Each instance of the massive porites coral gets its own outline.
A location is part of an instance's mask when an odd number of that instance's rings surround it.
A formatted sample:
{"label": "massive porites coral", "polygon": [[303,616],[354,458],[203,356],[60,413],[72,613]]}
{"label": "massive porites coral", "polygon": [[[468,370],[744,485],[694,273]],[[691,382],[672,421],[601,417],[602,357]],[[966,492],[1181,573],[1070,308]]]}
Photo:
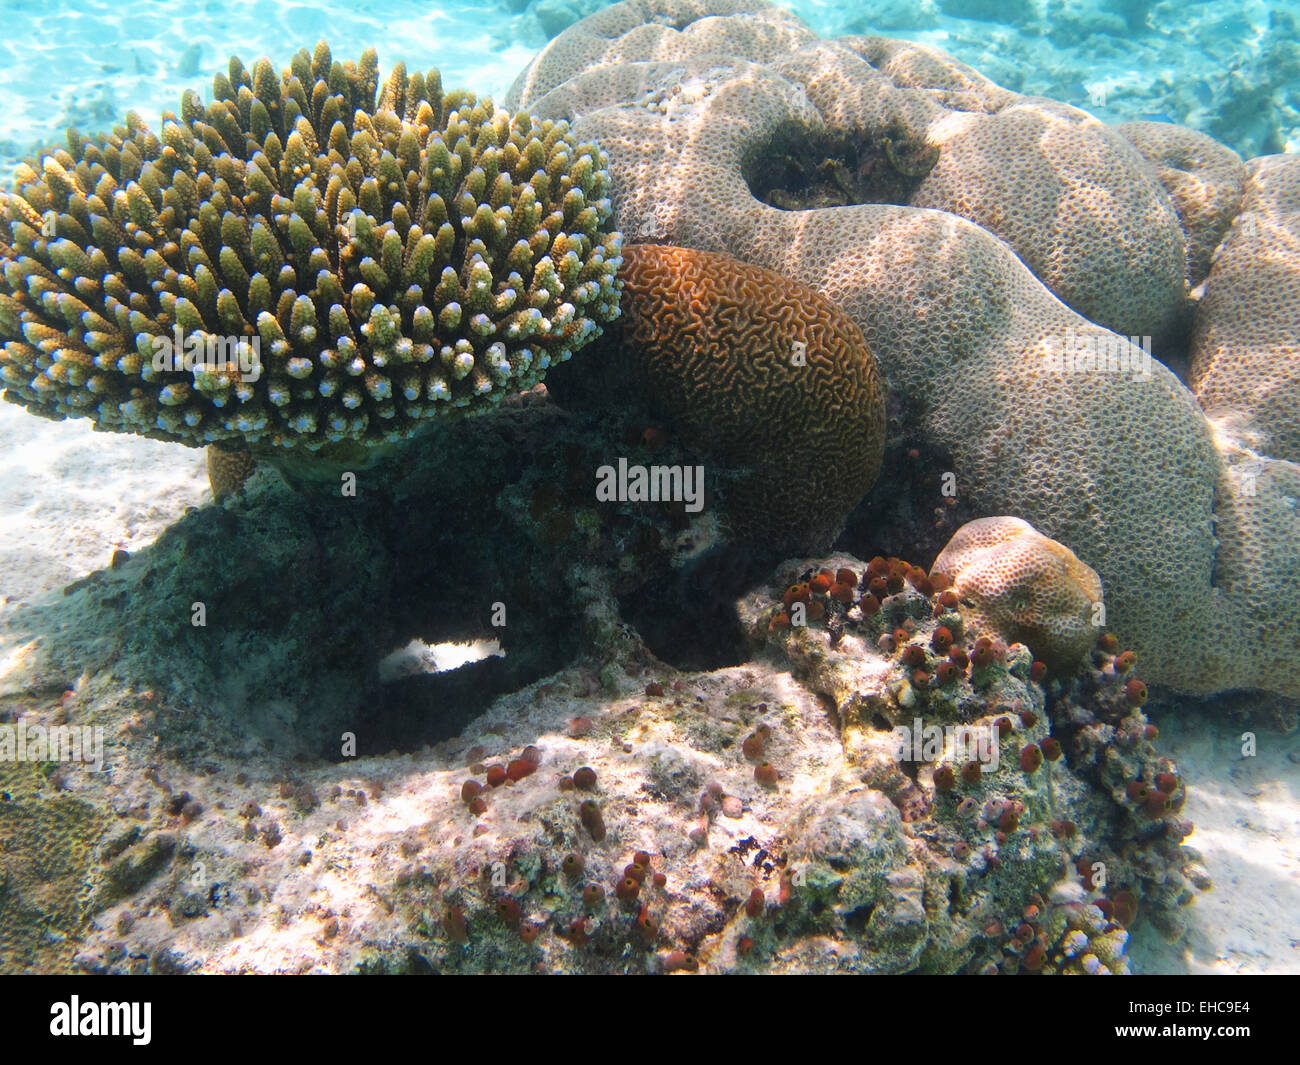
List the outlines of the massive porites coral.
{"label": "massive porites coral", "polygon": [[[1016,96],[934,50],[875,39],[820,40],[793,17],[767,5],[640,0],[613,6],[561,34],[519,77],[510,98],[542,114],[566,118],[609,152],[616,220],[627,238],[734,254],[812,286],[847,310],[881,363],[904,421],[933,452],[970,515],[1014,514],[1072,550],[1103,579],[1111,627],[1140,652],[1151,679],[1198,692],[1250,686],[1297,694],[1292,634],[1300,624],[1300,523],[1294,519],[1300,471],[1290,463],[1235,451],[1214,433],[1193,396],[1171,371],[1123,339],[1150,337],[1158,356],[1162,335],[1186,326],[1187,239],[1161,177],[1128,141],[1076,109]],[[1036,128],[1052,151],[1038,156],[1026,146]]]}
{"label": "massive porites coral", "polygon": [[[690,127],[675,180],[708,199],[736,195],[718,186],[717,155],[725,143],[742,154],[740,172],[760,198],[775,203],[825,184],[838,203],[895,202],[947,210],[968,218],[1006,240],[1054,293],[1086,317],[1122,333],[1166,337],[1187,307],[1183,239],[1176,211],[1161,183],[1128,141],[1079,108],[1010,92],[936,49],[882,38],[847,37],[823,42],[795,17],[770,5],[631,0],[597,13],[558,36],[518,78],[507,99],[543,113],[583,114],[622,102],[586,128],[602,128],[649,170],[632,175],[624,158],[617,186],[624,211],[632,200],[663,224],[671,217],[718,231],[735,225],[735,209],[713,218],[660,197],[644,179],[654,177],[656,152],[674,138],[646,128],[645,112],[660,113],[679,136]],[[759,70],[730,67],[737,59],[762,66]],[[891,188],[890,171],[907,180]]]}
{"label": "massive porites coral", "polygon": [[1260,453],[1300,463],[1300,420],[1296,414],[1300,400],[1300,157],[1279,154],[1250,161],[1241,208],[1210,269],[1196,313],[1192,347],[1192,386],[1203,406],[1231,438]]}

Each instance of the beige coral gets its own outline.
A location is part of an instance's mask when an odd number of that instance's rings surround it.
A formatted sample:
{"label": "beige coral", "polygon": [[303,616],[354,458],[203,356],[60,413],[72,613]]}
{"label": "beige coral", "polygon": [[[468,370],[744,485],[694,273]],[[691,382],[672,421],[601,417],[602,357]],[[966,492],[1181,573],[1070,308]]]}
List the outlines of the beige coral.
{"label": "beige coral", "polygon": [[1241,444],[1274,457],[1300,463],[1300,264],[1300,156],[1278,155],[1252,160],[1241,211],[1218,252],[1196,312],[1192,347],[1191,384],[1203,407]]}
{"label": "beige coral", "polygon": [[[1094,565],[1106,587],[1109,626],[1142,657],[1145,678],[1198,692],[1257,686],[1300,695],[1300,670],[1277,666],[1295,660],[1300,609],[1294,467],[1268,462],[1254,480],[1236,477],[1246,460],[1227,448],[1190,393],[1168,369],[1068,308],[1024,265],[1035,257],[999,239],[997,218],[978,225],[953,213],[902,205],[863,204],[824,209],[780,210],[754,197],[749,180],[773,154],[870,141],[921,127],[939,144],[946,122],[959,129],[1023,106],[1028,121],[1063,130],[1063,145],[1089,136],[1090,121],[1041,101],[1006,102],[990,83],[938,54],[878,44],[804,41],[776,63],[754,46],[741,18],[711,18],[707,51],[689,28],[700,19],[701,5],[648,0],[634,8],[615,4],[602,18],[654,20],[654,49],[635,50],[635,30],[610,34],[602,52],[571,58],[571,78],[543,96],[530,90],[540,65],[525,71],[512,94],[536,113],[571,119],[577,135],[596,138],[609,155],[617,223],[628,241],[667,243],[735,255],[810,285],[846,310],[880,360],[903,417],[949,459],[958,497],[978,514],[1017,514]],[[1173,255],[1149,278],[1150,219],[1096,229],[1102,214],[1082,214],[1076,230],[1058,227],[1049,236],[1067,258],[1081,248],[1100,278],[1133,277],[1123,316],[1142,304],[1149,334],[1180,311],[1185,252],[1177,215],[1147,162],[1119,136],[1099,130],[1080,159],[1074,181],[1089,186],[1088,162],[1113,150],[1106,174],[1128,174],[1168,211],[1153,239]],[[1065,348],[1137,358],[1137,372],[1115,372],[1060,358]],[[567,47],[563,34],[543,56],[551,81]],[[1048,158],[1043,180],[1063,180],[1074,163]],[[1095,203],[1124,204],[1127,191],[1098,189]],[[737,27],[732,49],[722,25]]]}
{"label": "beige coral", "polygon": [[1151,121],[1135,121],[1117,125],[1114,130],[1130,142],[1154,168],[1161,182],[1169,193],[1184,229],[1188,279],[1191,285],[1198,285],[1209,273],[1212,257],[1240,208],[1246,179],[1246,167],[1236,152],[1198,131],[1177,124]]}
{"label": "beige coral", "polygon": [[960,527],[935,561],[931,573],[946,575],[959,596],[962,619],[970,632],[996,634],[1010,642],[1023,642],[1037,657],[1055,669],[1069,669],[1080,664],[1094,643],[1104,619],[1103,590],[1098,574],[1065,546],[1041,534],[1028,523],[1012,516],[982,518]]}
{"label": "beige coral", "polygon": [[715,52],[761,61],[772,59],[803,43],[818,40],[817,35],[793,15],[761,0],[627,0],[602,9],[574,24],[551,41],[520,74],[508,93],[508,99],[523,104],[547,94],[582,69],[652,59],[674,60],[685,55],[701,55]]}
{"label": "beige coral", "polygon": [[[1086,112],[1059,103],[1012,93],[936,49],[878,38],[848,37],[823,42],[787,14],[760,1],[743,4],[641,0],[615,5],[565,31],[517,78],[507,102],[557,116],[589,115],[584,124],[614,153],[628,153],[627,163],[655,165],[660,138],[646,129],[644,110],[663,109],[674,120],[668,136],[685,152],[734,152],[742,170],[752,170],[759,156],[781,152],[792,126],[800,142],[895,135],[938,148],[938,161],[907,198],[909,205],[947,210],[973,220],[1007,241],[1055,294],[1086,317],[1126,335],[1165,336],[1173,329],[1187,302],[1182,232],[1172,203],[1154,173],[1130,144]],[[615,189],[630,196],[662,226],[670,209],[647,197],[624,164],[625,181]],[[749,189],[735,189],[730,215],[748,209]],[[630,29],[629,20],[639,14],[651,23]]]}

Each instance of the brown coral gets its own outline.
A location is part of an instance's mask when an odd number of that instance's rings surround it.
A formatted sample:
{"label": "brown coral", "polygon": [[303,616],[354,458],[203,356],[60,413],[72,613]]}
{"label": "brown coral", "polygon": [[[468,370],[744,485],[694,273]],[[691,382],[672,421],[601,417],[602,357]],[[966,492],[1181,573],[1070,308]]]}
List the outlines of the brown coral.
{"label": "brown coral", "polygon": [[758,538],[774,546],[830,545],[848,513],[875,481],[882,457],[885,418],[883,385],[863,336],[842,311],[806,286],[723,255],[664,246],[641,245],[625,248],[623,308],[626,335],[653,404],[669,418],[685,442],[741,473],[727,481],[726,513],[733,533],[740,539]]}
{"label": "brown coral", "polygon": [[210,445],[206,450],[207,470],[212,493],[215,499],[219,501],[237,491],[252,473],[256,461],[250,450],[230,449],[216,445]]}

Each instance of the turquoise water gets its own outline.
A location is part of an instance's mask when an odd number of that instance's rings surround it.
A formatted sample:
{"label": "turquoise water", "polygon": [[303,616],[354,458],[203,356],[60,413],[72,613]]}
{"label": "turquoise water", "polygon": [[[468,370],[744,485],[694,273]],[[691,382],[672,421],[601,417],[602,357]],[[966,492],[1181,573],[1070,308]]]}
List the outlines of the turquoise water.
{"label": "turquoise water", "polygon": [[[605,5],[586,0],[489,3],[312,3],[202,0],[185,6],[180,20],[174,3],[91,0],[77,4],[7,1],[0,5],[6,28],[0,47],[0,166],[6,169],[35,146],[58,139],[69,124],[87,132],[110,125],[129,108],[153,123],[162,107],[174,108],[184,88],[210,89],[211,75],[233,53],[249,61],[264,54],[283,63],[293,51],[325,37],[343,55],[351,42],[375,45],[385,68],[400,59],[413,68],[440,66],[445,82],[500,95],[539,46],[577,18]],[[925,0],[864,4],[803,0],[787,5],[822,35],[879,34],[928,43],[947,51],[1006,87],[1083,106],[1109,122],[1149,117],[1202,129],[1248,157],[1300,147],[1300,3],[1092,2],[999,3]]]}

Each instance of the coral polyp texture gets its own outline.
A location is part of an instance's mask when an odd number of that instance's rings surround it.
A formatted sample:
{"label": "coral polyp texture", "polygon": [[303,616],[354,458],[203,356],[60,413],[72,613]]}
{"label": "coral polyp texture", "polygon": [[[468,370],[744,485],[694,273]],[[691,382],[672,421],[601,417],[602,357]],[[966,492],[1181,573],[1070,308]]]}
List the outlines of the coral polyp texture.
{"label": "coral polyp texture", "polygon": [[1171,198],[1184,230],[1188,279],[1191,285],[1199,285],[1209,273],[1212,257],[1240,208],[1247,175],[1245,164],[1235,152],[1202,133],[1176,124],[1150,121],[1136,121],[1120,124],[1115,130],[1132,143],[1152,166]]}
{"label": "coral polyp texture", "polygon": [[[1300,670],[1292,634],[1300,627],[1300,528],[1292,502],[1300,495],[1300,468],[1248,452],[1216,431],[1193,395],[1156,357],[1187,327],[1189,266],[1233,209],[1230,157],[1163,158],[1195,175],[1225,170],[1206,219],[1191,210],[1185,194],[1124,137],[1078,109],[1014,94],[933,49],[875,38],[821,40],[794,17],[765,3],[639,0],[606,8],[558,36],[518,78],[508,99],[541,115],[565,119],[609,153],[616,222],[629,242],[665,243],[738,256],[817,289],[848,313],[881,363],[904,430],[925,443],[953,476],[957,501],[973,515],[1015,514],[1095,567],[1107,591],[1107,624],[1140,654],[1148,678],[1194,692],[1256,687],[1300,695]],[[1232,330],[1233,312],[1211,302],[1237,227],[1228,236],[1197,313],[1199,336],[1209,338],[1216,320],[1244,338],[1257,326]],[[1251,184],[1263,196],[1273,168],[1257,162]],[[1296,405],[1279,404],[1280,418],[1294,428]],[[1280,358],[1265,381],[1287,377]]]}
{"label": "coral polyp texture", "polygon": [[624,337],[653,407],[664,414],[685,442],[738,473],[727,481],[726,515],[732,536],[792,550],[829,545],[879,472],[885,433],[884,386],[861,332],[838,307],[807,286],[724,255],[666,246],[637,245],[626,247],[623,280]]}
{"label": "coral polyp texture", "polygon": [[[1057,102],[1014,94],[934,48],[881,38],[846,37],[824,42],[793,16],[764,2],[714,3],[636,0],[599,11],[558,36],[517,79],[508,100],[547,113],[590,116],[582,125],[610,136],[608,147],[620,159],[619,204],[639,238],[653,233],[681,244],[694,229],[718,251],[730,240],[748,240],[761,213],[753,211],[751,189],[771,204],[802,196],[829,169],[846,203],[901,203],[949,211],[974,221],[1006,241],[1056,295],[1089,319],[1125,334],[1165,335],[1174,327],[1187,302],[1182,229],[1174,207],[1157,177],[1129,143],[1086,112]],[[670,142],[674,147],[676,196],[663,197],[654,180]],[[722,182],[717,167],[725,161],[732,173]],[[682,203],[686,190],[699,196],[699,203]]]}
{"label": "coral polyp texture", "polygon": [[1207,413],[1221,421],[1229,435],[1248,448],[1300,464],[1300,269],[1300,156],[1276,155],[1250,161],[1241,213],[1219,249],[1196,313],[1192,352],[1192,386]]}
{"label": "coral polyp texture", "polygon": [[990,517],[965,524],[954,535],[932,566],[932,577],[942,573],[958,597],[961,615],[968,631],[995,634],[1008,641],[1027,644],[1038,659],[1055,668],[1067,671],[1081,664],[1096,641],[1104,618],[1102,585],[1096,573],[1065,546],[1042,535],[1028,523],[1013,517]]}
{"label": "coral polyp texture", "polygon": [[466,92],[444,92],[437,71],[410,74],[398,63],[381,89],[376,54],[369,49],[356,64],[336,62],[323,42],[278,75],[266,58],[249,70],[233,58],[206,106],[191,91],[155,135],[134,113],[110,135],[86,139],[70,130],[66,144],[19,168],[14,191],[0,199],[0,369],[6,398],[50,417],[89,416],[99,427],[198,446],[224,442],[258,451],[383,443],[408,437],[426,419],[489,408],[506,395],[532,386],[617,315],[620,237],[609,231],[606,160],[596,145],[576,139],[566,123],[510,114]]}

